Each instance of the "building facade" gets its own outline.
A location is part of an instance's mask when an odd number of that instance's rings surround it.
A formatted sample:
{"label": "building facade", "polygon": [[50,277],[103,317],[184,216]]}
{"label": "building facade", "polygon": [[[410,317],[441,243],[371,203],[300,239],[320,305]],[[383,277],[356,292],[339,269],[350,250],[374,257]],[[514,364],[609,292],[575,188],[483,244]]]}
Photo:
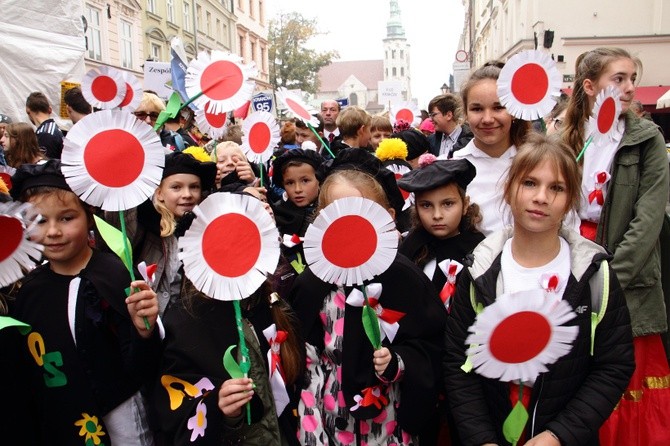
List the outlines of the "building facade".
{"label": "building facade", "polygon": [[268,41],[268,35],[269,31],[264,0],[235,0],[236,7],[235,14],[237,19],[236,26],[236,35],[237,43],[233,50],[242,57],[246,63],[254,62],[259,72],[259,76],[255,79],[258,91],[272,88],[269,82]]}
{"label": "building facade", "polygon": [[400,11],[397,0],[390,0],[390,17],[387,23],[387,37],[383,39],[384,47],[384,81],[399,81],[402,86],[403,101],[407,101],[412,98],[410,84],[411,86],[410,61],[410,46],[406,39]]}

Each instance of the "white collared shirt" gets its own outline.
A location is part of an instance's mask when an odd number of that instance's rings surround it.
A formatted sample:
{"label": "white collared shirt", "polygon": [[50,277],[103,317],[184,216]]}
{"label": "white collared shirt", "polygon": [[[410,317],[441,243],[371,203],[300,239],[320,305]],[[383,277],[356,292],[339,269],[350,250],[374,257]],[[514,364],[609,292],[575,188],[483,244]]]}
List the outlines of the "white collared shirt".
{"label": "white collared shirt", "polygon": [[441,142],[439,155],[448,156],[461,133],[462,128],[459,124],[449,135],[443,133]]}

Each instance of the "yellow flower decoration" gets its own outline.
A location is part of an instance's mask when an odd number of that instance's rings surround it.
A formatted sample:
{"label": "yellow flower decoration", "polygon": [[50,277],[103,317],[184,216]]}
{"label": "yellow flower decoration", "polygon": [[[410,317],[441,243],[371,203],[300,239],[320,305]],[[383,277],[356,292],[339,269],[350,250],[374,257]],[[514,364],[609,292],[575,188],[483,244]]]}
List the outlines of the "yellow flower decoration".
{"label": "yellow flower decoration", "polygon": [[187,153],[193,156],[197,160],[201,162],[208,162],[212,161],[210,154],[208,154],[206,150],[201,147],[197,146],[190,146],[182,152]]}
{"label": "yellow flower decoration", "polygon": [[80,427],[79,434],[81,436],[85,436],[86,446],[92,444],[97,446],[102,444],[100,437],[106,435],[102,428],[98,422],[98,418],[95,416],[91,416],[86,413],[82,413],[82,418],[74,423],[75,425]]}
{"label": "yellow flower decoration", "polygon": [[0,193],[4,194],[9,195],[9,190],[6,184],[3,180],[4,179],[0,178]]}
{"label": "yellow flower decoration", "polygon": [[383,161],[394,159],[400,159],[405,160],[408,154],[407,144],[399,138],[388,138],[381,141],[375,153],[377,158]]}

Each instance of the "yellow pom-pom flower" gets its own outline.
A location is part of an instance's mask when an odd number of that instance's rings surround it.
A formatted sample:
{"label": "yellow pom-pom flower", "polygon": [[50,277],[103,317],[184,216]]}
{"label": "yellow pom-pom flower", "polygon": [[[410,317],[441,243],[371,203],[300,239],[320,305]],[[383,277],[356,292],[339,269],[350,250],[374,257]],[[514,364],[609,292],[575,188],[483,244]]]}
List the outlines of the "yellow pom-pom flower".
{"label": "yellow pom-pom flower", "polygon": [[381,141],[375,153],[377,158],[383,161],[394,159],[400,159],[405,160],[408,154],[407,144],[399,138],[388,138]]}
{"label": "yellow pom-pom flower", "polygon": [[208,162],[212,161],[210,156],[204,148],[197,146],[190,146],[182,152],[187,153],[193,156],[197,160],[201,162]]}

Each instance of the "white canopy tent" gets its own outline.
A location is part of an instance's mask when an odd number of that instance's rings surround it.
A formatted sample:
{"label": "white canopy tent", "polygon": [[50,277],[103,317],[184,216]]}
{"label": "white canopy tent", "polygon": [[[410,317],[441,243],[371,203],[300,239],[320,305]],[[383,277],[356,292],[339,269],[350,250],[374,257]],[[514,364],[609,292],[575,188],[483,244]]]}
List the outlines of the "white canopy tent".
{"label": "white canopy tent", "polygon": [[656,106],[657,109],[670,108],[670,89],[664,93],[657,101]]}

